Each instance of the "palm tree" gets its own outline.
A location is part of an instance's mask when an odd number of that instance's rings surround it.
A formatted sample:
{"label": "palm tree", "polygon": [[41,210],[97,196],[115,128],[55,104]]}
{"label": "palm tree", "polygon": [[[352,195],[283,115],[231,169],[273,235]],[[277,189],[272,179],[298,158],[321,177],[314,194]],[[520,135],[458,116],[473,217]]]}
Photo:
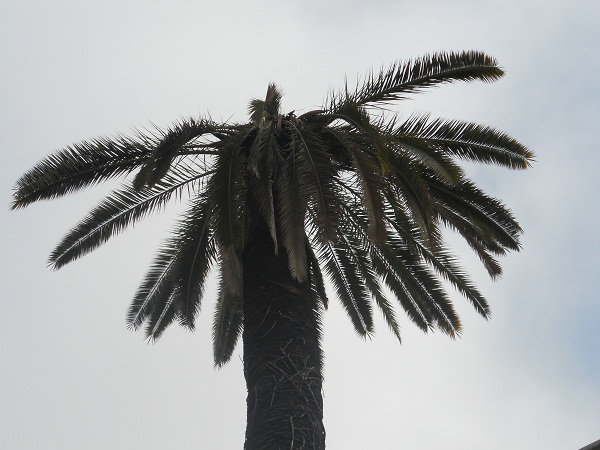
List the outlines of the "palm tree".
{"label": "palm tree", "polygon": [[469,180],[459,165],[460,160],[494,164],[514,169],[527,169],[534,154],[508,135],[486,126],[416,114],[404,120],[388,110],[390,104],[429,87],[456,81],[494,81],[504,74],[495,60],[479,51],[435,54],[395,65],[367,76],[354,91],[330,92],[322,108],[299,114],[281,112],[281,91],[271,83],[264,99],[250,101],[248,123],[217,123],[209,118],[181,120],[169,129],[79,142],[42,160],[17,181],[12,209],[22,208],[35,201],[54,198],[115,177],[133,176],[119,189],[111,193],[65,236],[49,257],[51,265],[57,269],[95,249],[111,237],[170,201],[186,197],[190,202],[173,235],[160,248],[130,306],[126,322],[134,330],[144,325],[148,338],[157,340],[171,322],[192,329],[212,266],[220,271],[213,329],[215,366],[228,362],[242,334],[244,370],[248,393],[245,449],[324,448],[322,383],[321,314],[328,304],[327,279],[360,337],[374,333],[372,305],[376,303],[392,333],[401,340],[394,298],[412,322],[425,332],[437,329],[454,338],[462,329],[443,282],[453,285],[485,319],[489,316],[489,305],[448,250],[442,231],[444,227],[457,231],[473,249],[493,278],[502,272],[495,257],[519,248],[520,227],[508,209]]}

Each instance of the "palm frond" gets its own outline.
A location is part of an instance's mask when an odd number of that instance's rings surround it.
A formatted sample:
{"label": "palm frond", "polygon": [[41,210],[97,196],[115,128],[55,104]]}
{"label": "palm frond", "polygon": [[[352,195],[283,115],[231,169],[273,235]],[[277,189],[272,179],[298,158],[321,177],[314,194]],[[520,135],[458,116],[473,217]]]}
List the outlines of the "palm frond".
{"label": "palm frond", "polygon": [[463,269],[458,266],[454,258],[444,249],[438,249],[434,254],[424,247],[420,247],[419,250],[421,255],[434,269],[440,276],[451,283],[474,307],[478,313],[487,319],[490,317],[490,310],[488,302],[471,281]]}
{"label": "palm frond", "polygon": [[413,116],[394,130],[394,134],[404,142],[415,145],[420,142],[439,149],[448,155],[465,160],[498,165],[512,169],[524,169],[530,167],[534,154],[523,145],[505,133],[491,127],[454,120],[437,119],[428,121],[428,116]]}
{"label": "palm frond", "polygon": [[[384,245],[375,245],[368,238],[364,232],[365,224],[365,218],[352,208],[348,206],[344,208],[345,214],[345,224],[349,227],[344,237],[353,236],[347,239],[357,239],[365,245],[369,253],[374,272],[381,278],[396,297],[411,320],[425,332],[434,325],[451,336],[455,336],[460,330],[460,322],[444,290],[437,280],[430,272],[424,262],[414,250],[393,233]],[[418,235],[418,229],[413,226],[412,231]]]}
{"label": "palm frond", "polygon": [[353,227],[354,231],[347,230],[341,235],[341,240],[351,257],[351,263],[356,266],[363,279],[366,288],[368,289],[383,315],[384,319],[392,332],[401,343],[400,327],[397,321],[394,309],[391,304],[383,294],[378,277],[373,269],[373,265],[366,247],[364,239],[361,240],[361,233]]}
{"label": "palm frond", "polygon": [[166,300],[166,302],[156,306],[152,312],[148,315],[146,328],[145,332],[148,339],[155,341],[159,339],[164,331],[174,320],[176,316],[176,310],[173,302],[174,298],[174,294],[171,294]]}
{"label": "palm frond", "polygon": [[[402,133],[398,131],[399,127],[394,124],[385,128],[390,128],[386,131],[392,152],[397,152],[403,155],[423,170],[433,173],[435,177],[444,183],[451,185],[459,184],[464,177],[464,173],[460,166],[455,163],[452,158],[436,145],[432,142],[414,132],[410,133]],[[409,120],[405,123],[416,121],[414,118]],[[426,121],[428,116],[423,116],[422,119]]]}
{"label": "palm frond", "polygon": [[[149,214],[163,207],[173,196],[178,194],[186,186],[212,173],[211,171],[198,174],[187,166],[180,165],[178,169],[165,177],[152,188],[146,188],[140,191],[132,186],[126,186],[111,193],[64,237],[49,256],[49,263],[56,269],[96,249],[110,238]],[[183,170],[184,166],[188,170]]]}
{"label": "palm frond", "polygon": [[199,310],[204,284],[210,268],[216,257],[216,250],[209,226],[209,205],[204,197],[200,197],[193,203],[180,222],[172,237],[161,246],[154,261],[135,295],[128,312],[127,321],[129,328],[136,329],[146,321],[149,335],[156,339],[157,335],[155,329],[160,330],[163,319],[160,318],[163,313],[171,319],[171,309],[174,317],[178,317],[181,324],[193,330],[195,317]]}
{"label": "palm frond", "polygon": [[252,143],[249,152],[247,164],[250,175],[248,177],[248,186],[251,198],[256,204],[268,229],[274,244],[276,255],[278,251],[278,244],[277,225],[275,217],[275,212],[273,188],[274,176],[274,151],[276,144],[274,126],[273,121],[268,121],[259,127],[256,137]]}
{"label": "palm frond", "polygon": [[424,178],[419,166],[408,157],[397,152],[393,152],[389,154],[392,171],[387,179],[387,188],[384,193],[392,209],[400,209],[409,214],[412,220],[418,227],[420,235],[432,249],[439,245],[441,239],[436,220],[434,202],[431,196],[428,184]]}
{"label": "palm frond", "polygon": [[228,274],[227,279],[230,295],[236,294],[241,296],[242,288],[241,257],[240,257],[247,231],[246,222],[246,200],[245,191],[247,187],[246,174],[246,159],[242,151],[253,128],[248,127],[219,142],[219,155],[214,165],[214,172],[208,182],[206,191],[211,210],[211,226],[214,231],[214,236],[218,244],[220,263],[225,265]]}
{"label": "palm frond", "polygon": [[194,119],[187,119],[182,121],[166,131],[160,131],[161,136],[157,137],[153,137],[156,141],[151,154],[149,154],[140,170],[134,179],[133,184],[136,189],[140,189],[145,186],[152,187],[161,179],[165,176],[175,158],[185,150],[186,145],[205,134],[214,132],[220,130],[217,126],[211,122],[203,120],[198,121]]}
{"label": "palm frond", "polygon": [[175,296],[174,300],[180,324],[192,330],[194,329],[195,318],[199,312],[205,284],[208,273],[217,256],[217,251],[210,225],[210,207],[205,197],[201,196],[195,199],[193,204],[180,220],[175,239],[179,247],[171,279]]}
{"label": "palm frond", "polygon": [[267,90],[265,100],[252,99],[248,107],[248,114],[249,112],[251,122],[258,126],[262,124],[265,119],[272,119],[277,117],[280,113],[282,93],[274,83],[270,83]]}
{"label": "palm frond", "polygon": [[241,254],[239,251],[231,247],[226,248],[221,246],[218,250],[218,264],[221,269],[221,280],[225,294],[229,297],[243,297],[243,264]]}
{"label": "palm frond", "polygon": [[459,186],[444,186],[435,182],[430,183],[431,191],[436,200],[436,209],[440,221],[459,233],[477,254],[492,278],[499,276],[502,272],[500,265],[490,254],[503,255],[509,250],[520,250],[519,237],[521,233],[521,229],[508,210],[497,200],[486,195],[471,182],[466,180]]}
{"label": "palm frond", "polygon": [[141,165],[145,159],[152,151],[143,136],[136,140],[120,136],[114,139],[100,138],[75,144],[53,154],[38,163],[18,180],[15,185],[14,200],[11,206],[12,209],[22,208],[36,201],[50,199],[73,193],[78,190],[115,177],[128,174]]}
{"label": "palm frond", "polygon": [[320,267],[318,259],[313,250],[311,245],[307,242],[307,253],[309,261],[311,273],[311,283],[315,293],[316,297],[320,300],[323,305],[324,309],[327,309],[329,302],[326,290],[322,273]]}
{"label": "palm frond", "polygon": [[405,215],[401,209],[396,209],[394,212],[394,218],[388,220],[394,229],[403,240],[408,249],[414,254],[419,256],[433,268],[439,276],[448,281],[461,293],[468,299],[479,313],[487,319],[489,316],[489,306],[486,300],[464,272],[457,264],[455,258],[451,256],[444,246],[437,247],[434,253],[418,239],[418,231],[409,217]]}
{"label": "palm frond", "polygon": [[357,237],[364,240],[368,250],[373,269],[400,303],[403,309],[407,315],[422,331],[426,332],[430,329],[430,324],[427,317],[400,279],[389,269],[389,265],[386,260],[380,253],[377,246],[368,245],[368,237],[366,231],[368,218],[364,216],[359,208],[349,202],[343,202],[343,224],[350,230],[347,234],[352,237]]}
{"label": "palm frond", "polygon": [[337,296],[353,324],[356,332],[360,337],[365,337],[373,333],[373,320],[369,294],[357,270],[353,265],[346,249],[342,247],[334,246],[330,243],[319,246],[318,256],[321,261],[326,274],[333,285],[336,292]]}
{"label": "palm frond", "polygon": [[434,182],[429,183],[431,191],[436,198],[436,202],[442,202],[477,224],[491,236],[504,246],[512,250],[519,250],[519,237],[522,233],[522,229],[508,208],[498,200],[487,195],[470,180],[465,180],[459,186],[442,186]]}
{"label": "palm frond", "polygon": [[129,307],[126,320],[128,328],[136,330],[148,319],[156,308],[163,310],[167,302],[172,302],[172,283],[171,279],[178,249],[176,244],[169,238],[159,249],[154,260],[137,290]]}
{"label": "palm frond", "polygon": [[231,296],[227,294],[228,290],[221,284],[217,298],[213,324],[213,348],[214,366],[221,367],[229,361],[232,355],[243,328],[243,314],[242,301],[239,296]]}
{"label": "palm frond", "polygon": [[355,148],[353,154],[356,174],[360,182],[359,184],[363,200],[363,204],[368,217],[368,236],[375,244],[383,244],[387,238],[387,233],[385,219],[385,206],[382,192],[385,190],[385,182],[381,172],[381,167],[367,152],[360,148]]}
{"label": "palm frond", "polygon": [[335,240],[337,236],[338,218],[339,210],[337,198],[337,194],[333,180],[335,176],[335,167],[332,163],[327,147],[317,134],[303,126],[298,122],[292,119],[290,126],[298,151],[296,170],[299,174],[298,179],[302,198],[306,199],[309,216],[318,231],[318,236],[325,242]]}
{"label": "palm frond", "polygon": [[372,73],[368,75],[363,83],[352,93],[344,92],[330,96],[328,109],[335,111],[347,101],[360,105],[381,106],[393,101],[403,99],[408,95],[440,84],[458,81],[467,81],[480,80],[488,82],[493,81],[501,77],[504,73],[495,59],[478,51],[466,51],[464,52],[436,53],[412,60],[393,64],[388,69],[383,69],[376,75]]}
{"label": "palm frond", "polygon": [[361,112],[351,107],[346,107],[344,111],[351,121],[353,126],[359,127],[362,133],[345,133],[340,130],[333,131],[334,136],[350,158],[351,170],[356,176],[359,181],[360,193],[358,197],[362,198],[362,203],[369,217],[369,238],[378,243],[384,243],[387,235],[385,221],[383,192],[385,188],[385,172],[389,171],[390,165],[386,143],[379,132],[371,127],[367,118],[363,117]]}
{"label": "palm frond", "polygon": [[279,157],[281,161],[278,166],[279,173],[276,179],[276,190],[275,195],[282,242],[287,252],[290,271],[293,277],[302,283],[308,279],[308,270],[306,250],[307,237],[305,231],[306,199],[302,197],[302,190],[298,167],[298,153],[295,145],[290,145],[287,149],[282,149],[283,154]]}

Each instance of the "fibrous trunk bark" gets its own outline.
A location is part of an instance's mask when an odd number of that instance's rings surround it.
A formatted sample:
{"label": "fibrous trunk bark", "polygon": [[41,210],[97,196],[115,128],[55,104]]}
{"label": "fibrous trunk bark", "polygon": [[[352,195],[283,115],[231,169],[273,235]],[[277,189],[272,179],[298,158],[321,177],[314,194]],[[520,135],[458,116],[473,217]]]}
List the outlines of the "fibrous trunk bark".
{"label": "fibrous trunk bark", "polygon": [[244,369],[248,393],[247,400],[247,424],[245,450],[292,449],[325,449],[325,432],[323,424],[322,374],[322,351],[320,347],[320,317],[318,305],[314,305],[310,282],[300,283],[292,277],[289,270],[286,251],[281,245],[276,256],[272,239],[265,227],[254,233],[244,252],[243,258],[244,276],[244,327],[243,331]]}

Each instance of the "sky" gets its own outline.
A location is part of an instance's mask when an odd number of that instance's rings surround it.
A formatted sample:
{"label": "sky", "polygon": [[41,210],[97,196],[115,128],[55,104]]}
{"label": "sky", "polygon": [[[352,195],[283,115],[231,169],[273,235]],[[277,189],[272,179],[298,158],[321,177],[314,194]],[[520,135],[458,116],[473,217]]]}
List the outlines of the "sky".
{"label": "sky", "polygon": [[416,111],[491,125],[509,133],[537,154],[531,170],[514,172],[501,168],[469,165],[467,171],[485,190],[509,206],[523,227],[522,251],[503,258],[504,276],[493,283],[470,250],[459,241],[454,248],[491,304],[492,320],[484,321],[458,293],[451,293],[464,324],[463,335],[455,341],[440,333],[423,334],[401,314],[403,342],[400,346],[378,315],[375,337],[367,341],[358,338],[340,305],[333,299],[324,321],[324,418],[329,449],[492,449],[578,449],[600,438],[600,311],[598,174],[600,155],[598,147],[600,3],[594,0],[502,1],[236,2],[168,1],[0,1],[0,132],[4,155],[0,170],[0,355],[0,449],[241,449],[245,427],[245,392],[240,345],[229,364],[220,370],[213,369],[211,343],[214,283],[209,286],[194,334],[173,326],[153,345],[125,327],[126,309],[156,249],[177,219],[177,206],[138,224],[91,254],[55,272],[47,267],[47,257],[61,237],[116,185],[111,183],[17,211],[8,211],[16,179],[44,156],[78,141],[156,125],[166,127],[178,119],[210,114],[215,120],[245,121],[248,100],[263,96],[270,81],[282,87],[284,110],[306,111],[320,106],[330,90],[384,65],[438,51],[481,50],[497,58],[507,75],[497,82],[448,85],[418,95],[393,107],[405,117]]}

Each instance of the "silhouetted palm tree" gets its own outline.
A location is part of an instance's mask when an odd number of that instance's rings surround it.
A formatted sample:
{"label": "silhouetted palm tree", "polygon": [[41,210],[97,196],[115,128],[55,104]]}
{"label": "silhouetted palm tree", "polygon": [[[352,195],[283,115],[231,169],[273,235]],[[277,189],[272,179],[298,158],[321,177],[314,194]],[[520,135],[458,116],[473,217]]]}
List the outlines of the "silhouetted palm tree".
{"label": "silhouetted palm tree", "polygon": [[403,120],[387,110],[391,103],[429,87],[461,80],[493,81],[504,74],[493,58],[475,51],[426,56],[368,75],[355,91],[331,92],[322,108],[297,115],[280,111],[281,90],[270,84],[265,99],[250,101],[248,123],[217,123],[209,118],[181,120],[169,129],[125,137],[95,139],[70,146],[44,159],[17,181],[12,208],[20,208],[38,200],[55,198],[111,178],[136,174],[119,189],[109,195],[63,238],[49,258],[55,269],[97,248],[112,236],[172,200],[188,197],[189,206],[172,237],[160,248],[129,309],[127,321],[133,330],[145,324],[147,336],[156,340],[173,320],[193,330],[210,267],[218,267],[220,284],[213,327],[215,365],[220,366],[229,360],[239,337],[243,332],[244,371],[248,390],[246,449],[324,448],[320,315],[329,302],[323,278],[328,280],[360,337],[373,333],[372,303],[377,304],[392,332],[401,339],[392,295],[411,320],[424,331],[436,328],[453,337],[462,327],[442,283],[447,280],[486,318],[489,305],[447,249],[440,228],[447,227],[458,232],[475,251],[493,278],[502,271],[494,256],[519,248],[520,228],[508,209],[469,180],[457,162],[463,160],[495,164],[514,169],[528,168],[532,153],[508,135],[486,126],[419,115]]}

